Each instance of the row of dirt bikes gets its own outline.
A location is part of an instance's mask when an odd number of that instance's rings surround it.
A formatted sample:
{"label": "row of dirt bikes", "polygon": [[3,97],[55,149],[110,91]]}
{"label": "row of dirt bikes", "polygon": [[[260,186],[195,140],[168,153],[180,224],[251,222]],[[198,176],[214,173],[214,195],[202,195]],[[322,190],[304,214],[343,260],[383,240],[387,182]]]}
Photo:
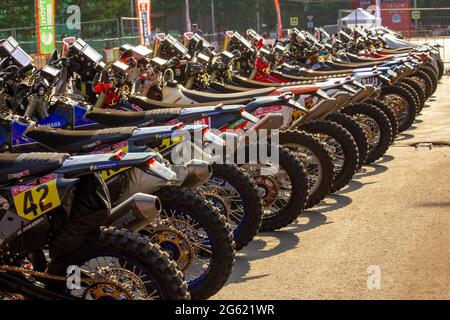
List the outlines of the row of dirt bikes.
{"label": "row of dirt bikes", "polygon": [[153,48],[125,45],[120,48],[120,58],[112,63],[104,63],[102,55],[82,39],[65,38],[61,55],[55,50],[44,67],[38,68],[16,40],[11,37],[0,42],[0,296],[9,299],[105,299],[122,300],[145,299],[208,299],[225,285],[232,271],[236,252],[246,247],[259,232],[278,230],[294,222],[304,210],[316,206],[328,195],[344,188],[362,167],[382,158],[399,133],[408,129],[435,91],[444,71],[438,47],[411,45],[386,28],[375,28],[330,36],[321,28],[315,35],[295,29],[290,30],[287,38],[270,44],[253,29],[245,33],[228,32],[225,49],[220,52],[198,34],[186,33],[182,42],[169,35],[158,34]]}

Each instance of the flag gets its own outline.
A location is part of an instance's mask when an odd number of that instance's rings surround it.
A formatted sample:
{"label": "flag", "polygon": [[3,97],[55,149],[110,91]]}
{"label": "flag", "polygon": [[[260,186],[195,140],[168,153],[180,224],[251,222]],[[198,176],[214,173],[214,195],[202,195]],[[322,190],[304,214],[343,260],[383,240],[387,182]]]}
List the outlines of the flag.
{"label": "flag", "polygon": [[37,33],[38,47],[38,54],[51,54],[56,46],[55,14],[55,0],[35,0],[36,22]]}
{"label": "flag", "polygon": [[151,0],[136,0],[136,8],[137,16],[139,20],[139,25],[140,45],[146,45],[150,46],[150,39],[152,27],[151,20]]}
{"label": "flag", "polygon": [[186,23],[186,30],[187,32],[191,32],[192,31],[190,15],[189,0],[185,0],[185,5]]}
{"label": "flag", "polygon": [[279,0],[274,0],[275,8],[277,13],[278,27],[278,37],[282,37],[283,28],[282,25],[281,11],[280,9]]}

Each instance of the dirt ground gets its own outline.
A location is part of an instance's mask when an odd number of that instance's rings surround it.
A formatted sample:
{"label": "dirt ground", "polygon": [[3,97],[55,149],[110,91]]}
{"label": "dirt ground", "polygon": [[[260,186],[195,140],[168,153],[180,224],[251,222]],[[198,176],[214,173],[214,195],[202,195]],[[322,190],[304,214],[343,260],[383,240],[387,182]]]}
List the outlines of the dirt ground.
{"label": "dirt ground", "polygon": [[[346,189],[327,198],[323,205],[305,213],[298,223],[278,232],[262,234],[237,256],[234,272],[227,286],[216,295],[214,299],[450,299],[450,77],[444,77],[433,100],[429,102],[413,128],[401,135],[382,160],[364,168]],[[431,142],[440,146],[414,148],[414,144]]]}

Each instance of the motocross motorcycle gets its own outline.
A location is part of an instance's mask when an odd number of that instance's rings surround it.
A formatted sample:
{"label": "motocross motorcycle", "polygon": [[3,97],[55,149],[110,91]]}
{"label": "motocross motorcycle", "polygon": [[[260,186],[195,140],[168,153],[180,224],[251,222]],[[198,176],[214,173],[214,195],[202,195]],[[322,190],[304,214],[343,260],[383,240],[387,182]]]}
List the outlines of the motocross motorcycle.
{"label": "motocross motorcycle", "polygon": [[[307,198],[307,185],[304,170],[301,163],[286,150],[280,148],[277,152],[280,160],[280,169],[277,175],[271,178],[264,177],[261,172],[265,166],[274,167],[270,164],[256,164],[256,168],[246,168],[246,171],[252,171],[254,178],[257,182],[258,190],[251,197],[248,188],[243,188],[242,183],[250,180],[248,178],[238,180],[236,175],[232,175],[227,165],[214,164],[213,177],[210,181],[215,183],[208,184],[207,188],[202,188],[205,193],[220,201],[219,205],[222,209],[228,207],[237,208],[234,203],[225,203],[224,198],[233,199],[237,196],[237,191],[246,198],[243,204],[246,212],[251,204],[251,206],[258,202],[255,198],[258,194],[263,198],[264,206],[261,230],[270,231],[281,228],[294,221],[302,211]],[[123,109],[130,108],[131,110],[142,109],[146,110],[145,119],[152,118],[154,124],[162,121],[167,123],[174,120],[188,122],[202,120],[214,129],[228,130],[242,128],[247,121],[243,117],[255,122],[260,122],[245,111],[247,107],[253,109],[275,102],[285,104],[289,103],[289,97],[276,98],[254,101],[244,108],[240,105],[238,110],[236,105],[226,106],[216,105],[210,108],[211,102],[200,105],[187,105],[182,108],[174,108],[174,105],[167,104],[156,101],[158,105],[150,105],[148,101],[144,101],[137,97],[127,96],[119,108]],[[103,71],[94,84],[97,88],[102,87],[102,94],[108,96],[109,92],[104,86],[112,79],[117,79],[114,84],[120,84],[119,89],[134,85],[128,83],[131,74],[133,79],[140,75],[133,70],[153,63],[156,65],[161,59],[152,59],[149,63],[142,47],[132,49],[132,59],[123,55],[122,60],[112,64],[107,74]],[[246,232],[242,243],[246,244],[254,236],[254,232]],[[259,130],[264,129],[263,125],[268,119],[278,117],[275,115],[271,115],[263,121],[255,125]],[[130,119],[141,121],[143,114],[136,112]],[[232,190],[234,196],[230,197],[221,191],[225,187]],[[103,117],[97,116],[91,112],[86,117],[96,117],[96,121],[101,123]],[[99,98],[96,104],[99,108],[106,105],[99,105],[98,101],[113,101],[108,98]],[[116,65],[120,64],[125,72],[119,72]],[[244,234],[237,225],[235,232]],[[279,148],[274,145],[269,148],[274,150]],[[77,55],[74,49],[71,56]],[[153,123],[144,120],[146,125]],[[225,180],[230,174],[230,181]],[[278,128],[272,125],[270,129]],[[109,123],[106,125],[118,125]],[[231,115],[230,110],[235,112]],[[244,221],[245,216],[240,220]]]}
{"label": "motocross motorcycle", "polygon": [[[357,106],[358,113],[349,114],[358,119],[359,125],[368,131],[369,142],[361,127],[349,120],[347,116],[337,113],[328,116],[328,120],[332,120],[342,125],[352,134],[356,141],[360,157],[359,168],[365,163],[374,162],[384,154],[395,137],[397,126],[397,121],[394,114],[390,112],[391,131],[383,113],[366,104]],[[232,68],[235,54],[227,52],[214,58],[207,68],[212,80],[205,86],[197,84],[202,77],[195,78],[196,88],[200,88],[222,92],[239,92],[245,90],[250,90],[255,87],[268,87],[272,85],[280,85],[278,91],[285,90],[296,92],[296,87],[285,83],[269,83],[247,80],[237,77],[233,81]],[[343,113],[342,105],[353,103],[354,104],[371,94],[368,86],[363,86],[353,79],[346,78],[340,81],[323,81],[314,85],[338,100],[344,98],[345,102],[338,102]],[[256,65],[258,69],[258,74],[265,74],[269,77],[266,70],[270,69],[268,62],[271,58],[275,59],[276,56],[261,48]],[[250,46],[245,46],[246,41],[240,42],[239,34],[230,43],[235,48],[234,52],[238,53],[238,60],[240,56],[239,49],[243,50],[244,53],[248,53]],[[198,45],[200,36],[196,35],[189,39],[189,48],[200,48],[201,55],[206,55],[207,48]],[[263,39],[255,32],[249,29],[248,33],[252,36],[255,43]],[[346,108],[345,113],[357,111]],[[303,104],[307,104],[304,98]],[[390,110],[386,105],[385,109]],[[351,108],[356,109],[356,105]]]}
{"label": "motocross motorcycle", "polygon": [[[210,94],[186,89],[173,81],[168,81],[166,85],[162,84],[162,95],[165,102],[178,103],[193,103],[210,101],[211,102],[225,102],[232,99],[243,99],[260,95],[267,95],[277,90],[274,88],[267,88],[263,90],[246,92],[233,94]],[[342,144],[337,149],[336,164],[336,177],[332,189],[335,191],[340,189],[347,184],[357,170],[358,162],[358,151],[353,138],[346,130],[339,138],[350,144],[350,147],[346,149],[348,157],[347,162],[345,157],[346,153],[342,151]],[[160,53],[169,53],[173,55],[176,51],[180,57],[186,55],[186,50],[181,50],[182,45],[173,37],[167,36],[159,48]],[[298,90],[304,90],[320,96],[322,104],[327,104],[321,106],[325,108],[335,107],[337,101],[322,94],[316,89],[303,89]],[[140,91],[140,95],[144,95],[150,91],[151,81],[144,83],[144,89]],[[343,127],[333,127],[334,131],[330,131],[334,134]],[[339,144],[336,139],[332,139],[332,143],[334,143],[335,147]],[[288,107],[286,111],[292,113],[293,109]],[[267,108],[268,113],[277,111],[273,109],[269,111]],[[316,128],[311,128],[311,130],[316,130]],[[274,105],[279,110],[281,109]],[[345,167],[346,170],[341,170]]]}
{"label": "motocross motorcycle", "polygon": [[[341,126],[333,122],[321,120],[313,120],[319,114],[315,113],[309,117],[304,117],[299,121],[307,122],[300,126],[296,123],[291,124],[291,118],[288,119],[287,124],[294,128],[299,128],[312,133],[317,133],[322,129],[322,133],[327,132],[328,136],[325,140],[332,144],[335,151],[335,166],[337,170],[335,182],[332,190],[335,191],[340,189],[348,183],[356,172],[359,164],[359,151],[352,135],[345,129]],[[214,99],[214,94],[202,94],[197,92],[192,94],[182,88],[177,90],[192,99],[199,97],[210,99]],[[309,93],[319,94],[318,89],[304,88],[298,88],[299,91],[305,90]],[[254,91],[236,93],[233,95],[244,96],[247,94],[254,94]],[[336,107],[336,99],[329,99],[333,101],[331,110]],[[322,108],[317,108],[313,111],[318,111],[323,114],[324,109],[322,105]],[[358,126],[360,136],[364,138],[364,134]],[[216,97],[226,97],[227,93],[220,95],[216,95]],[[275,91],[275,88],[267,88],[265,89]],[[326,93],[321,96],[327,100]],[[247,42],[241,42],[247,44],[251,45]],[[179,94],[174,96],[181,96]]]}
{"label": "motocross motorcycle", "polygon": [[[408,108],[404,110],[402,115],[399,114],[398,110],[401,105],[405,105],[406,100],[414,99],[416,106],[417,114],[421,111],[427,98],[437,89],[437,76],[430,63],[430,53],[426,52],[418,52],[392,56],[387,59],[373,61],[369,62],[347,63],[343,63],[342,58],[343,54],[342,51],[336,59],[337,54],[329,55],[333,58],[321,63],[333,68],[346,70],[325,72],[319,71],[309,72],[310,74],[335,76],[336,73],[343,72],[352,72],[355,76],[362,77],[361,81],[365,83],[369,82],[377,86],[382,85],[386,81],[381,81],[376,77],[370,75],[371,68],[376,68],[376,71],[388,72],[391,77],[394,72],[398,74],[394,89],[387,85],[382,86],[383,94],[383,98],[388,98],[389,103],[403,119],[402,129],[408,129],[414,120],[412,107],[411,103]],[[311,51],[310,46],[299,31],[294,29],[291,33],[291,46],[297,48],[291,51],[295,52],[296,60],[303,60],[297,52]],[[308,73],[298,68],[291,65],[284,64],[282,68],[283,72],[287,74],[295,74],[308,75]],[[316,65],[320,65],[317,61],[317,48],[313,50],[314,54],[312,60]],[[347,35],[346,43],[350,43],[352,38]],[[346,34],[342,32],[339,34]]]}
{"label": "motocross motorcycle", "polygon": [[[258,230],[261,223],[261,209],[260,205],[256,199],[256,190],[246,175],[237,168],[233,167],[227,170],[227,174],[232,174],[241,191],[245,193],[250,199],[248,206],[243,208],[236,199],[228,215],[232,215],[236,226],[242,228],[242,237],[235,237],[239,242],[240,247],[245,246],[254,236]],[[35,110],[51,111],[49,117],[39,119],[35,114],[33,119],[42,125],[47,125],[53,127],[65,127],[61,125],[54,125],[55,121],[48,121],[49,118],[58,116],[61,120],[57,123],[65,123],[71,128],[79,130],[82,129],[115,126],[103,121],[103,125],[84,116],[87,112],[89,107],[64,96],[59,96],[56,102],[51,104],[51,109],[39,107]],[[3,117],[4,122],[8,124],[6,131],[3,148],[13,147],[16,151],[23,145],[29,150],[31,147],[31,141],[22,138],[22,134],[28,126],[20,121],[14,121],[7,117]],[[150,140],[146,142],[147,146],[171,156],[171,150],[182,141],[175,137],[172,138],[163,132],[158,133],[157,129],[150,129],[160,137],[152,141]],[[149,127],[152,123],[146,119],[150,116],[155,119],[157,123],[164,119],[168,119],[175,118],[178,114],[171,109],[170,112],[162,113],[146,114],[145,122]],[[137,124],[140,114],[134,114],[132,118],[125,115],[120,119],[125,120],[120,126],[128,126]],[[216,112],[215,107],[208,110],[204,109],[197,111],[199,112],[184,115],[185,119],[194,116],[198,117],[206,113],[212,113]],[[213,136],[212,141],[222,140],[201,128],[203,137],[200,138]],[[231,112],[240,116],[240,107],[235,107],[232,109],[221,112],[223,113]],[[208,199],[219,201],[219,195],[208,195]],[[47,65],[40,73],[45,73],[45,69],[49,69]],[[107,120],[109,117],[102,117],[101,120]],[[14,96],[14,101],[21,100]],[[187,125],[183,130],[190,130]],[[29,110],[29,106],[26,107],[25,113]],[[235,194],[229,194],[236,198]],[[248,194],[253,191],[252,195]],[[91,115],[95,115],[94,111]]]}
{"label": "motocross motorcycle", "polygon": [[[101,132],[101,131],[77,133],[67,134],[55,134],[54,130],[49,132],[45,132],[39,131],[34,130],[34,136],[33,136],[36,140],[40,140],[42,143],[42,140],[47,141],[59,141],[59,143],[56,143],[56,147],[54,144],[52,148],[63,148],[61,145],[61,141],[67,142],[67,141],[72,135],[72,139],[79,140],[80,140],[78,144],[69,146],[66,147],[71,148],[78,148],[82,147],[83,144],[85,149],[90,146],[89,145],[89,140],[93,143],[92,147],[100,147],[98,142],[98,138],[92,138],[94,137],[98,137],[98,135],[103,133],[106,139],[108,136],[108,132]],[[212,283],[211,278],[213,277],[212,275],[208,277],[210,278],[209,282],[203,279],[201,280],[204,280],[202,285],[203,289],[207,284],[208,286],[208,292],[213,292],[214,294],[214,290],[219,290],[218,286],[214,286],[214,283]],[[201,286],[199,286],[194,293],[193,289],[191,292],[193,297],[197,298],[206,297],[208,296],[200,296],[200,294],[209,295],[213,293],[205,293],[201,292]],[[41,77],[46,77],[47,72],[48,68],[49,67],[45,68],[39,73],[39,78],[37,72],[35,78],[35,82],[40,83],[41,83],[41,81],[36,81],[37,80]],[[217,270],[216,273],[215,279],[219,279],[217,281],[223,284],[224,281],[226,281],[227,277],[223,277],[220,273],[218,277],[217,274]],[[227,266],[226,265],[224,261],[227,257],[226,256],[220,261],[218,259],[214,260],[219,262],[216,262],[216,266],[218,265],[217,263],[220,262],[223,268],[223,265]],[[41,103],[37,104],[32,107],[37,109],[34,110],[41,110],[43,109]],[[146,141],[146,143],[151,143],[151,141],[149,141],[150,137],[143,137],[142,134],[140,139]],[[112,143],[111,139],[117,138],[117,136],[112,135],[112,132],[109,132],[109,139],[110,139],[109,143]],[[161,132],[155,131],[155,129],[153,129],[154,133],[159,134],[157,135],[161,136]],[[217,241],[217,243],[226,243],[226,241]],[[194,281],[190,281],[189,284],[191,289],[191,283],[195,284]],[[301,194],[301,197],[302,195],[304,200],[306,198],[305,194]],[[71,152],[75,152],[78,150],[76,149],[72,149]],[[302,172],[300,172],[296,169],[297,175],[301,176],[298,174]],[[237,110],[240,117],[240,108]],[[30,134],[33,133],[33,129],[32,132],[28,131],[26,132]],[[193,258],[193,254],[189,255],[191,259]],[[121,134],[127,134],[126,130]],[[121,144],[119,143],[118,143],[113,146],[118,147],[116,146]],[[231,270],[231,268],[227,269],[226,267],[227,272]],[[212,274],[213,273],[211,270],[207,270]],[[235,175],[235,179],[240,177]],[[183,260],[187,257],[183,256],[182,258]],[[28,110],[29,106],[24,109]],[[141,130],[142,131],[141,133],[145,132],[145,130]],[[186,264],[185,260],[181,261]],[[35,92],[39,92],[39,90],[35,90]],[[203,113],[207,112],[203,109]],[[166,236],[169,232],[165,232]],[[215,269],[213,268],[209,268],[213,270]],[[53,70],[50,68],[51,71],[55,71]],[[192,280],[197,280],[198,279],[194,279]],[[138,143],[142,143],[144,142],[140,142]],[[80,143],[82,144],[80,147]],[[228,170],[229,174],[230,170]],[[225,251],[227,250],[223,250],[221,251]],[[255,203],[257,203],[256,200]],[[87,150],[82,150],[85,151]],[[122,185],[124,184],[119,184]],[[214,196],[216,195],[211,195]]]}
{"label": "motocross motorcycle", "polygon": [[[72,157],[67,154],[34,153],[30,154],[0,154],[0,226],[2,230],[0,240],[0,291],[11,299],[104,300],[163,299],[185,299],[189,297],[186,284],[174,263],[170,261],[167,254],[161,252],[158,246],[151,244],[142,236],[113,227],[100,227],[110,224],[122,224],[123,210],[130,211],[130,203],[124,203],[128,208],[118,208],[111,210],[108,190],[97,172],[127,167],[133,167],[146,171],[156,154],[148,153],[125,154],[119,161],[111,154],[79,156]],[[156,216],[159,212],[157,197],[140,195],[151,199],[136,199]],[[71,285],[70,275],[75,271],[79,276],[78,285]]]}
{"label": "motocross motorcycle", "polygon": [[[376,54],[380,56],[375,62],[380,60],[386,60],[386,57],[401,57],[405,60],[405,57],[414,58],[420,60],[411,77],[421,88],[426,99],[430,97],[436,91],[438,82],[443,74],[443,64],[439,52],[439,48],[427,46],[420,46],[422,47],[401,52],[390,53],[390,54],[383,53],[380,48],[360,51],[364,56]],[[381,48],[382,48],[386,45],[384,39],[375,29],[363,31],[361,30],[355,33],[357,40],[364,39],[368,42],[367,47],[371,49],[375,47],[374,43],[382,43]],[[417,94],[421,95],[420,90],[415,87]],[[408,83],[410,85],[414,87],[414,84]]]}
{"label": "motocross motorcycle", "polygon": [[[185,275],[193,298],[200,299],[207,298],[219,290],[227,280],[232,268],[234,257],[234,243],[224,218],[210,206],[202,197],[190,190],[207,181],[211,172],[206,163],[196,161],[180,166],[171,166],[177,173],[169,179],[160,175],[168,173],[165,165],[155,165],[155,169],[160,173],[157,177],[129,168],[121,170],[105,170],[101,176],[107,183],[113,198],[113,205],[120,205],[125,198],[138,191],[158,194],[163,204],[163,210],[157,222],[149,225],[140,232],[149,236],[152,241],[159,244],[171,255]],[[106,153],[118,150],[136,152],[148,149],[148,145],[158,147],[167,144],[169,148],[173,137],[172,130],[181,128],[177,126],[161,128],[122,128],[88,131],[58,132],[45,126],[37,128],[27,128],[31,125],[23,117],[13,116],[2,120],[10,124],[2,129],[9,129],[9,134],[4,136],[10,142],[8,150],[19,148],[23,151],[36,151],[36,141],[47,146],[50,150],[68,152],[75,154],[84,153]],[[29,113],[30,104],[25,108],[29,114],[44,112],[45,90],[32,89],[28,101],[38,102],[31,106],[35,109],[33,113]],[[31,89],[42,85],[53,82],[46,76],[45,68],[35,76]],[[26,128],[33,141],[22,135]]]}

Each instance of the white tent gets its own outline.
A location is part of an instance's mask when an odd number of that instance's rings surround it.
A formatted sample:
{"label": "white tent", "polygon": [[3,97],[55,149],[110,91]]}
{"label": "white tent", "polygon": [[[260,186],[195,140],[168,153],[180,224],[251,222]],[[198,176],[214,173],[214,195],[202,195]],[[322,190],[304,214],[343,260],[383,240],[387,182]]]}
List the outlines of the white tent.
{"label": "white tent", "polygon": [[376,17],[368,12],[362,9],[363,8],[358,8],[350,13],[350,14],[343,18],[338,20],[338,24],[340,28],[344,23],[349,27],[360,26],[370,27],[381,26],[381,19]]}

